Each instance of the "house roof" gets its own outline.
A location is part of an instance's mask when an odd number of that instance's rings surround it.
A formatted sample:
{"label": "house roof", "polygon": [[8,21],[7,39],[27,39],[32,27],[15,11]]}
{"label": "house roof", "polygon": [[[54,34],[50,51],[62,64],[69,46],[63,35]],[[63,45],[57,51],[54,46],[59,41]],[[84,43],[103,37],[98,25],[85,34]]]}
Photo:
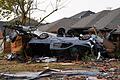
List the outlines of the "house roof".
{"label": "house roof", "polygon": [[84,18],[80,20],[75,24],[72,26],[70,27],[73,28],[78,28],[91,27],[96,24],[97,20],[98,21],[110,12],[111,11],[105,10],[104,11],[96,13],[97,14],[93,14]]}
{"label": "house roof", "polygon": [[69,18],[83,18],[91,15],[92,14],[96,14],[94,12],[87,10],[89,11],[84,11],[74,15],[71,17]]}
{"label": "house roof", "polygon": [[99,14],[94,14],[92,15],[91,15],[80,20],[75,24],[70,27],[73,28],[82,28],[86,27],[87,24],[91,22],[89,21],[91,21]]}
{"label": "house roof", "polygon": [[103,10],[103,11],[96,13],[99,14],[86,25],[87,26],[91,27],[92,26],[95,24],[96,24],[97,20],[98,21],[105,16],[111,11],[109,10]]}
{"label": "house roof", "polygon": [[95,25],[97,29],[101,29],[105,27],[110,28],[114,28],[118,26],[116,25],[120,25],[120,8],[113,10],[110,12],[105,16],[98,21],[97,22]]}
{"label": "house roof", "polygon": [[68,18],[64,18],[59,20],[46,25],[42,26],[39,27],[39,30],[44,31],[52,32],[56,32],[59,28],[65,28],[67,30],[71,28],[69,27],[73,25],[81,19],[82,19],[92,14],[96,14],[94,12],[90,11],[84,11],[79,13],[75,15],[73,15],[73,16]]}
{"label": "house roof", "polygon": [[65,18],[61,19],[52,23],[51,23],[47,25],[41,26],[40,25],[39,30],[43,31],[54,32],[56,32],[59,28],[63,28],[68,29],[71,28],[69,27],[75,24],[79,19],[80,18]]}
{"label": "house roof", "polygon": [[[73,28],[71,29],[75,28],[74,29],[80,28],[91,27],[94,25],[98,30],[105,28],[111,28],[109,29],[117,28],[117,25],[120,25],[120,8],[112,10],[106,10],[96,13],[95,14],[91,12],[93,14],[89,14],[90,15],[83,18],[80,18],[80,16],[82,16],[86,14],[88,15],[88,13],[87,12],[91,13],[89,11],[84,11],[73,16],[69,18],[64,18],[49,24],[44,26],[39,27],[39,30],[44,31],[54,32],[58,30],[58,29],[62,27],[63,28],[68,29],[66,30]],[[120,32],[119,28],[116,32]]]}

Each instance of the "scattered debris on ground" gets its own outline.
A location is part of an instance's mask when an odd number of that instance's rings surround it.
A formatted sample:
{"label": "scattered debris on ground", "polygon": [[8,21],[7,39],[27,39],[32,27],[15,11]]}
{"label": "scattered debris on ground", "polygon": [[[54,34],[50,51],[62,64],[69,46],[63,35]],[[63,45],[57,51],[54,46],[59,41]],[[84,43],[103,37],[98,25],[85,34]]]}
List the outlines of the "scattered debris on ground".
{"label": "scattered debris on ground", "polygon": [[[12,61],[7,61],[3,60],[2,62],[0,59],[0,65],[3,65],[0,68],[0,78],[11,79],[12,78],[19,79],[37,79],[42,78],[44,80],[44,77],[47,80],[54,80],[58,79],[65,80],[116,80],[120,79],[120,61],[116,59],[107,59],[103,61],[96,61],[90,62],[76,61],[69,63],[60,62],[56,63],[57,62],[49,63],[19,63]],[[29,68],[29,69],[27,68],[28,66]],[[44,68],[47,67],[47,69]],[[33,70],[30,70],[31,69]]]}

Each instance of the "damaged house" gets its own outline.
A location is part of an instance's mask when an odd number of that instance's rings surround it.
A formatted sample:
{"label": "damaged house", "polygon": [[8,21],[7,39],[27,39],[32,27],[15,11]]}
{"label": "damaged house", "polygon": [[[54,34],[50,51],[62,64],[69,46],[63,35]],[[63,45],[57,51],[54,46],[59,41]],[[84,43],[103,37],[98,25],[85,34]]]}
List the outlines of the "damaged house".
{"label": "damaged house", "polygon": [[[6,53],[10,53],[10,52],[14,53],[18,53],[19,50],[20,52],[20,50],[24,44],[25,43],[26,43],[27,36],[24,36],[18,35],[16,38],[15,42],[11,43],[12,42],[5,42],[4,52]],[[3,27],[4,25],[11,25],[9,24],[15,25],[20,24],[20,17],[19,17],[17,18],[16,18],[8,22],[5,22],[7,23],[1,26]],[[27,18],[27,20],[25,26],[33,26],[38,24],[38,22],[36,20]],[[8,35],[10,34],[13,35],[14,35],[14,33],[14,30],[7,28],[5,30],[5,34]],[[4,30],[3,28],[2,32]],[[12,26],[8,26],[10,27]],[[13,34],[11,34],[12,33],[13,33]]]}
{"label": "damaged house", "polygon": [[64,18],[60,20],[56,21],[44,26],[40,26],[39,29],[40,30],[51,32],[57,32],[58,29],[62,27],[63,29],[64,27],[66,31],[70,30],[74,31],[74,33],[82,34],[80,33],[84,34],[88,33],[87,31],[89,28],[94,26],[96,28],[98,35],[99,35],[104,39],[105,39],[107,34],[111,32],[112,30],[116,28],[118,30],[113,32],[112,31],[109,41],[112,42],[114,45],[114,47],[110,47],[115,49],[118,50],[120,49],[120,44],[119,40],[120,41],[119,37],[120,37],[119,33],[120,19],[120,8],[117,9],[111,10],[104,10],[100,12],[96,13],[89,11],[84,11],[69,18]]}

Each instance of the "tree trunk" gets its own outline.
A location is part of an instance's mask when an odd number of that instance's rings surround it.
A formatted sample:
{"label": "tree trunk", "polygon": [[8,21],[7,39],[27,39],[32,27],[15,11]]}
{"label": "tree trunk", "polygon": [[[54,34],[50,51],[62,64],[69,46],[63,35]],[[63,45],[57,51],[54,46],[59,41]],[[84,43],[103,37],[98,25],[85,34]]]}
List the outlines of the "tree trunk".
{"label": "tree trunk", "polygon": [[26,24],[27,17],[24,13],[21,18],[21,23],[24,27]]}

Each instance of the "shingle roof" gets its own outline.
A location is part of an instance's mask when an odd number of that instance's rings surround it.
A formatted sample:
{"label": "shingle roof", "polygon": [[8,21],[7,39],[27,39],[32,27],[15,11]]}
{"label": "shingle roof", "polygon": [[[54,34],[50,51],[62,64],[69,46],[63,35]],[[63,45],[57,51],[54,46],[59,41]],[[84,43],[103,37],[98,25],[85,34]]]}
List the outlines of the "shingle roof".
{"label": "shingle roof", "polygon": [[69,18],[83,18],[91,15],[92,14],[96,14],[94,12],[90,11],[85,11],[81,12],[77,14],[76,14]]}
{"label": "shingle roof", "polygon": [[105,10],[104,11],[94,14],[91,15],[82,19],[72,26],[70,27],[73,28],[78,28],[91,27],[94,25],[95,25],[95,23],[101,19],[103,17],[109,13],[111,11]]}
{"label": "shingle roof", "polygon": [[40,25],[39,30],[44,31],[52,32],[56,32],[60,27],[61,29],[61,27],[66,29],[67,30],[71,28],[69,27],[73,25],[81,19],[82,19],[92,14],[96,14],[94,12],[90,11],[84,11],[79,13],[75,15],[73,15],[73,16],[68,18],[64,18],[54,22],[47,25],[41,26]]}
{"label": "shingle roof", "polygon": [[98,14],[91,22],[90,20],[90,24],[89,22],[86,26],[89,26],[90,27],[94,25],[94,23],[95,25],[97,21],[98,21],[105,16],[111,11],[109,10],[103,10],[103,11],[96,13]]}
{"label": "shingle roof", "polygon": [[[75,28],[79,28],[92,27],[94,24],[96,28],[99,29],[108,28],[112,29],[113,28],[117,28],[117,25],[120,25],[120,8],[117,9],[113,10],[106,10],[99,12],[95,14],[90,14],[92,15],[82,18],[78,18],[81,16],[86,14],[86,11],[84,11],[69,18],[64,18],[49,24],[44,26],[39,27],[39,30],[44,31],[54,32],[55,31],[59,28],[62,27],[66,29]],[[117,31],[118,32],[120,32],[119,28]]]}
{"label": "shingle roof", "polygon": [[69,27],[75,24],[79,19],[77,18],[64,18],[62,19],[61,19],[52,23],[51,23],[47,25],[41,26],[40,25],[39,30],[43,31],[54,32],[55,32],[60,28],[70,29],[69,28]]}
{"label": "shingle roof", "polygon": [[86,27],[87,24],[91,22],[89,21],[91,21],[99,14],[95,14],[91,15],[80,20],[75,24],[72,26],[70,27],[73,28],[82,28]]}
{"label": "shingle roof", "polygon": [[95,25],[97,29],[101,29],[105,27],[110,28],[115,28],[117,24],[118,26],[120,23],[120,8],[117,9],[113,10],[110,12],[105,16],[98,21],[97,22]]}

